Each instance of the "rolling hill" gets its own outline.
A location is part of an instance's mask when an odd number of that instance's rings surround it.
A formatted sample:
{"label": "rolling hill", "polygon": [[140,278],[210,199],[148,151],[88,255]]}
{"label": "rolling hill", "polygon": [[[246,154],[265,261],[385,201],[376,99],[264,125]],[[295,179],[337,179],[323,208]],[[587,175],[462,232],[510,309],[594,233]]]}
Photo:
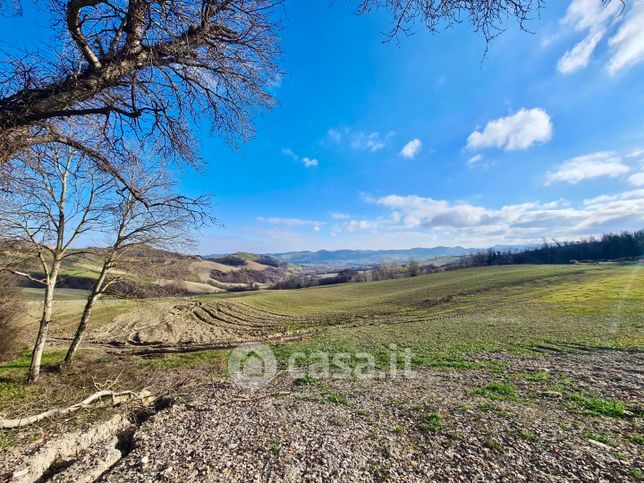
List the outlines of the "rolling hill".
{"label": "rolling hill", "polygon": [[[126,293],[146,297],[153,296],[201,294],[217,293],[250,289],[271,283],[286,277],[291,269],[273,258],[245,253],[232,254],[212,260],[194,256],[147,247],[140,247],[130,250],[120,258],[111,275],[120,279],[116,286],[117,294]],[[63,288],[89,289],[100,272],[102,260],[101,249],[89,249],[78,252],[64,261],[58,287]],[[35,257],[24,259],[18,247],[7,244],[0,248],[0,257],[4,263],[19,263],[19,268],[35,277],[42,278],[41,268]],[[16,277],[16,284],[27,287],[39,288],[37,284],[21,277]]]}
{"label": "rolling hill", "polygon": [[[411,258],[426,262],[432,260],[458,257],[486,250],[481,248],[466,248],[459,246],[451,247],[440,246],[429,248],[418,248],[395,250],[341,250],[331,251],[327,250],[313,251],[300,251],[268,254],[281,261],[299,265],[336,268],[346,268],[372,266],[382,263],[405,263]],[[498,245],[490,248],[494,250],[520,250],[529,247],[529,245]]]}

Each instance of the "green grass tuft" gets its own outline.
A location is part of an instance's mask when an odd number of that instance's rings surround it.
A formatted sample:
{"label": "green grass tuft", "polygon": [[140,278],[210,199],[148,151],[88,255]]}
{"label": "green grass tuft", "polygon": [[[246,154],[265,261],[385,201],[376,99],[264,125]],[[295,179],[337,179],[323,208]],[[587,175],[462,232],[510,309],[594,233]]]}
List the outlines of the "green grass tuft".
{"label": "green grass tuft", "polygon": [[305,376],[297,378],[292,382],[296,386],[300,386],[313,385],[317,383],[318,379],[314,377],[309,374],[306,374]]}
{"label": "green grass tuft", "polygon": [[516,389],[512,386],[504,383],[496,382],[492,382],[475,391],[473,395],[479,396],[486,397],[490,399],[501,400],[515,400],[517,397]]}
{"label": "green grass tuft", "polygon": [[3,451],[11,447],[13,443],[13,434],[9,432],[5,431],[0,431],[0,451]]}
{"label": "green grass tuft", "polygon": [[587,432],[582,435],[584,439],[593,440],[599,442],[611,447],[616,447],[616,443],[606,435],[596,433],[592,432]]}
{"label": "green grass tuft", "polygon": [[325,401],[334,404],[347,404],[348,400],[346,396],[336,392],[326,387],[322,389],[324,396]]}
{"label": "green grass tuft", "polygon": [[420,425],[420,429],[424,431],[437,432],[441,427],[442,421],[442,417],[438,413],[432,412],[424,418]]}
{"label": "green grass tuft", "polygon": [[628,407],[622,402],[614,400],[608,400],[597,397],[588,396],[577,394],[573,394],[571,397],[577,405],[590,414],[597,416],[624,417]]}

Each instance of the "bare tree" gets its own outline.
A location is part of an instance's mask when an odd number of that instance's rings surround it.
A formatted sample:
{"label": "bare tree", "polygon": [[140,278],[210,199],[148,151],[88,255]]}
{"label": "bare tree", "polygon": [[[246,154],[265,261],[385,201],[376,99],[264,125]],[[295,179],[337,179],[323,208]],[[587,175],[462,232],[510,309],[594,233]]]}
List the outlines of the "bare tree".
{"label": "bare tree", "polygon": [[422,275],[423,271],[421,266],[418,260],[414,258],[410,258],[407,265],[407,271],[409,276],[411,277],[415,277],[421,275]]}
{"label": "bare tree", "polygon": [[174,189],[175,185],[167,172],[147,169],[143,166],[129,166],[126,170],[142,197],[146,199],[148,205],[143,205],[131,192],[123,190],[115,190],[111,207],[107,212],[110,220],[109,231],[113,233],[110,245],[103,252],[103,263],[98,277],[94,283],[89,295],[78,326],[65,358],[64,366],[71,365],[90,321],[94,305],[119,278],[108,278],[110,272],[119,262],[120,258],[132,248],[139,247],[173,248],[182,247],[191,242],[190,235],[192,228],[198,228],[215,221],[208,212],[210,205],[208,195],[192,198],[176,195]]}
{"label": "bare tree", "polygon": [[397,278],[398,274],[398,269],[394,264],[390,263],[386,263],[382,262],[372,269],[372,281],[380,281],[392,279]]}
{"label": "bare tree", "polygon": [[[93,141],[109,144],[111,153],[121,153],[125,159],[133,138],[150,146],[165,157],[192,162],[197,158],[190,137],[190,122],[205,118],[212,122],[212,129],[231,140],[248,138],[253,132],[254,111],[272,106],[271,86],[279,74],[275,61],[278,54],[276,10],[283,0],[64,0],[50,0],[53,21],[52,30],[62,41],[56,52],[36,53],[8,58],[0,65],[0,162],[9,160],[26,147],[36,144],[58,142],[80,148],[89,144],[77,138],[91,125]],[[358,0],[358,12],[363,14],[379,7],[390,9],[394,20],[391,36],[410,29],[418,19],[432,31],[466,20],[488,40],[500,32],[505,17],[517,18],[521,26],[542,3],[538,0]],[[103,169],[113,172],[113,167],[100,154],[102,149],[87,149]]]}
{"label": "bare tree", "polygon": [[55,289],[60,273],[62,263],[70,256],[76,253],[71,247],[85,233],[97,227],[100,222],[100,213],[104,196],[113,184],[111,177],[105,177],[83,156],[70,149],[49,146],[31,150],[29,154],[16,160],[11,166],[2,166],[3,170],[11,169],[11,173],[2,173],[3,184],[0,193],[0,226],[6,239],[20,243],[24,249],[23,254],[25,259],[36,257],[44,274],[42,278],[25,271],[10,269],[11,272],[44,286],[44,302],[37,336],[34,346],[28,379],[31,383],[39,379],[41,361],[52,316]]}
{"label": "bare tree", "polygon": [[71,119],[83,119],[82,127],[92,126],[109,143],[125,151],[129,135],[156,148],[161,154],[192,162],[196,157],[187,124],[207,113],[214,130],[232,137],[246,139],[252,134],[252,119],[255,108],[271,106],[270,86],[278,74],[274,60],[277,53],[275,24],[269,15],[282,0],[116,0],[50,0],[54,30],[64,39],[56,56],[33,54],[20,58],[6,59],[0,71],[0,153],[5,161],[26,146],[56,140],[60,142],[76,142],[77,132],[62,133]]}
{"label": "bare tree", "polygon": [[[377,8],[385,8],[391,11],[394,23],[388,37],[389,41],[400,33],[409,33],[416,22],[422,22],[426,28],[433,32],[438,32],[442,29],[465,22],[469,22],[475,32],[482,34],[487,43],[503,32],[504,21],[510,18],[515,18],[524,31],[526,23],[531,17],[532,13],[539,10],[545,4],[544,0],[444,0],[440,1],[432,0],[361,0],[358,13],[365,14]],[[604,0],[606,4],[612,0]]]}

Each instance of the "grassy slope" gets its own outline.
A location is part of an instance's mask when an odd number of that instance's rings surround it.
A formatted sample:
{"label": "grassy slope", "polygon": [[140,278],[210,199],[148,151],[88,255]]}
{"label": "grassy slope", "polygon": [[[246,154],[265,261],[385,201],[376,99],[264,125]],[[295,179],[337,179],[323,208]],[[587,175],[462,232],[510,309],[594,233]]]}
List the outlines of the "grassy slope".
{"label": "grassy slope", "polygon": [[[641,265],[623,265],[603,264],[568,266],[512,266],[479,268],[438,273],[419,277],[368,283],[339,285],[288,291],[267,291],[198,297],[203,300],[227,300],[240,304],[240,309],[251,322],[262,322],[256,312],[244,310],[246,306],[263,311],[264,316],[270,318],[272,313],[289,315],[279,322],[283,329],[319,329],[319,333],[309,342],[287,346],[286,351],[301,349],[311,351],[316,349],[384,351],[391,344],[413,348],[419,358],[452,356],[483,351],[522,351],[540,345],[573,343],[603,347],[644,348],[644,336],[641,329],[644,325],[644,272]],[[56,335],[70,335],[84,304],[85,291],[60,289],[52,333]],[[136,302],[105,299],[97,307],[92,327],[98,327],[136,306]],[[38,308],[38,290],[27,289],[33,308]],[[154,311],[155,300],[146,301]]]}
{"label": "grassy slope", "polygon": [[329,326],[311,341],[287,347],[286,351],[301,350],[308,352],[321,348],[335,350],[384,352],[391,343],[413,348],[419,361],[485,351],[525,351],[540,345],[553,345],[561,348],[568,343],[602,347],[643,348],[644,304],[644,271],[641,264],[623,266],[604,264],[575,266],[512,266],[479,268],[433,274],[420,277],[371,283],[342,285],[292,291],[271,291],[242,296],[239,301],[259,309],[293,315],[293,329],[319,324]]}
{"label": "grassy slope", "polygon": [[[620,266],[606,264],[573,266],[525,266],[491,267],[439,273],[415,278],[369,283],[332,286],[292,291],[268,291],[198,297],[203,300],[232,302],[269,312],[289,314],[286,324],[293,329],[314,327],[321,330],[307,341],[277,347],[276,351],[282,362],[295,351],[310,353],[320,350],[356,352],[368,351],[382,363],[388,362],[390,344],[412,348],[418,365],[467,367],[478,353],[485,351],[524,352],[543,344],[566,350],[571,343],[602,347],[633,348],[644,349],[644,272],[641,265]],[[94,390],[90,379],[113,379],[124,370],[123,381],[151,378],[152,371],[194,367],[225,371],[227,355],[225,351],[185,354],[150,360],[117,360],[85,350],[81,353],[83,363],[77,370],[61,376],[44,371],[49,384],[29,387],[22,384],[29,361],[28,351],[18,360],[0,365],[0,411],[10,407],[23,406],[25,413],[33,413],[35,408],[72,401]],[[84,291],[60,290],[52,332],[53,336],[70,335],[84,302]],[[104,300],[97,309],[92,323],[95,327],[109,322],[117,315],[137,307],[138,301]],[[48,350],[44,362],[60,362],[65,352]],[[27,289],[26,293],[36,309],[38,291]],[[146,300],[152,312],[157,301]]]}
{"label": "grassy slope", "polygon": [[[75,331],[87,298],[88,292],[84,290],[72,289],[57,289],[54,308],[53,321],[50,332],[54,337],[63,336],[70,337]],[[114,317],[133,309],[140,303],[134,300],[126,300],[103,298],[97,303],[92,314],[92,327],[98,327],[112,321]],[[43,289],[28,288],[23,290],[29,313],[28,323],[35,333],[42,308]]]}

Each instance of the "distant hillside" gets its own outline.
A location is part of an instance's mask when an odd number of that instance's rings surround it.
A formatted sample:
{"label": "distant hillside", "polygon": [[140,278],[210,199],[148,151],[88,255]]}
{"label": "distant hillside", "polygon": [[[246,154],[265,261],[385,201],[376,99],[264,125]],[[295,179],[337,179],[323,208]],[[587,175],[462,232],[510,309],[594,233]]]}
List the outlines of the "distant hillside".
{"label": "distant hillside", "polygon": [[[280,261],[299,265],[333,267],[354,267],[371,266],[386,262],[393,263],[405,263],[411,258],[421,261],[427,261],[439,258],[464,256],[480,252],[481,248],[466,248],[459,246],[452,247],[441,246],[430,248],[416,248],[400,250],[340,250],[332,251],[326,250],[314,251],[303,251],[268,254]],[[500,245],[491,248],[495,250],[518,250],[525,249],[529,245]]]}
{"label": "distant hillside", "polygon": [[[146,247],[140,247],[129,250],[120,258],[111,275],[120,280],[113,285],[116,295],[126,295],[145,297],[172,295],[202,294],[253,289],[263,285],[271,284],[289,275],[289,268],[273,257],[243,253],[228,255],[214,260]],[[65,260],[62,266],[58,287],[68,288],[89,289],[99,274],[103,258],[101,249],[89,249],[81,251]],[[42,278],[42,269],[35,256],[24,258],[25,248],[9,243],[0,243],[0,264],[14,265],[18,263],[17,268],[37,278]],[[21,277],[16,277],[15,283],[21,286],[36,287],[40,286]]]}

